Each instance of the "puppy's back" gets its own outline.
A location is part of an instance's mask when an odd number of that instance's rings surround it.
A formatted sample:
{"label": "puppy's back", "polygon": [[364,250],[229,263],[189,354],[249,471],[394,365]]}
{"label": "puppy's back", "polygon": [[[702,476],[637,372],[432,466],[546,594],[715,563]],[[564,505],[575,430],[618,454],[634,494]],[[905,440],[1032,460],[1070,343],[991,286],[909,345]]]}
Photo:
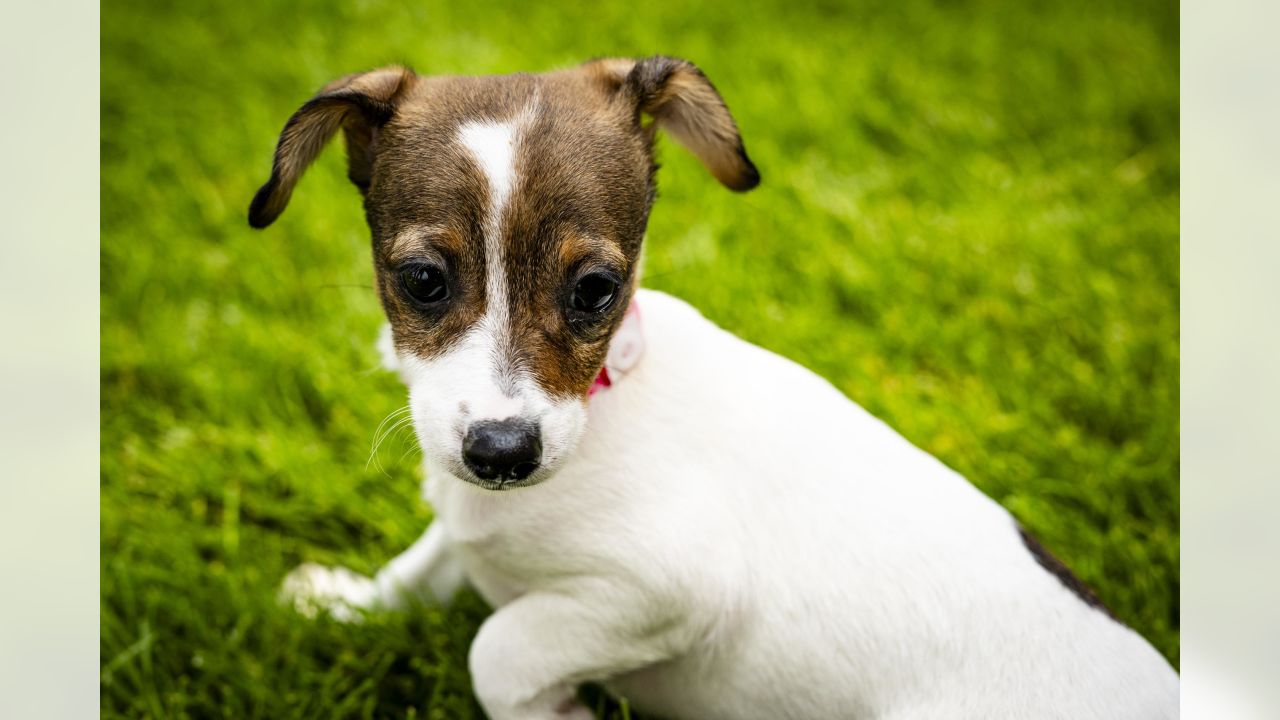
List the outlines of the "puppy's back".
{"label": "puppy's back", "polygon": [[[1074,594],[1035,560],[1007,512],[942,463],[917,448],[807,369],[723,332],[681,301],[652,291],[638,295],[649,348],[635,376],[618,385],[617,406],[601,405],[604,433],[639,423],[647,442],[637,444],[642,452],[678,454],[667,475],[634,481],[668,483],[683,503],[702,503],[698,511],[677,514],[705,520],[670,532],[693,547],[723,547],[723,563],[739,570],[731,622],[719,628],[714,644],[663,671],[644,672],[630,682],[705,709],[698,717],[754,717],[764,709],[795,708],[794,717],[965,717],[1164,718],[1177,716],[1177,674],[1142,637]],[[713,531],[718,537],[697,541],[698,533]],[[716,563],[710,556],[688,561]]]}

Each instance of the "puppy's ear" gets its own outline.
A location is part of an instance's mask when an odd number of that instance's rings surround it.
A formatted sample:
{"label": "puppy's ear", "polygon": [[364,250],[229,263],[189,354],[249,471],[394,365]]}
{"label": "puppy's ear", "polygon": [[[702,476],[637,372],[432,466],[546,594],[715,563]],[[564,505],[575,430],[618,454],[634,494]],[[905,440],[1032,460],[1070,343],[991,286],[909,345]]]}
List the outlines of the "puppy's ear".
{"label": "puppy's ear", "polygon": [[696,66],[685,60],[663,56],[654,56],[641,60],[609,58],[590,62],[585,67],[604,84],[607,91],[619,93],[634,105],[638,123],[642,113],[651,116],[655,123],[697,156],[721,183],[734,191],[747,191],[759,185],[759,173],[747,155],[736,124],[723,100],[712,84]]}
{"label": "puppy's ear", "polygon": [[298,180],[339,127],[343,128],[347,146],[349,178],[365,193],[372,174],[373,152],[378,130],[394,115],[397,100],[412,85],[416,77],[412,71],[401,67],[391,67],[344,77],[328,84],[289,118],[281,134],[275,152],[271,176],[253,198],[249,211],[249,224],[255,228],[263,228],[271,224],[285,209]]}

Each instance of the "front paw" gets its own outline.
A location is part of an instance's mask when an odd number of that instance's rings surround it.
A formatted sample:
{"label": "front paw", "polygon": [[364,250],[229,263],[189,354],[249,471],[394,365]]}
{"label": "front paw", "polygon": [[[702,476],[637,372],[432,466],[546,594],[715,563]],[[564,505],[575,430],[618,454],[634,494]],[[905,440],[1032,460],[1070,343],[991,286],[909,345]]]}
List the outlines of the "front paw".
{"label": "front paw", "polygon": [[377,587],[372,579],[342,567],[331,568],[312,563],[306,563],[294,569],[283,581],[279,595],[281,601],[291,605],[300,613],[308,617],[313,617],[322,610],[341,622],[359,622],[361,611],[373,608],[377,599]]}

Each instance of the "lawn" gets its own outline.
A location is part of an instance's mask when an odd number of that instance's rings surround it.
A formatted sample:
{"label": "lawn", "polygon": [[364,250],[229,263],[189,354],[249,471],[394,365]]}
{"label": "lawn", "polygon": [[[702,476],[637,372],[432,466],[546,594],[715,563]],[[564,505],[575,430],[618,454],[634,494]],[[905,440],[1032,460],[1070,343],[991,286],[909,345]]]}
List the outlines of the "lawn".
{"label": "lawn", "polygon": [[[101,700],[104,717],[480,717],[465,668],[468,642],[488,609],[472,594],[448,608],[380,617],[356,627],[302,619],[273,601],[279,579],[301,560],[340,563],[370,573],[417,537],[432,516],[418,495],[418,452],[407,432],[391,437],[370,457],[376,427],[406,400],[397,380],[378,369],[373,343],[382,319],[371,281],[368,232],[337,146],[326,153],[300,185],[288,212],[266,233],[249,230],[245,217],[284,121],[320,84],[349,72],[401,61],[425,74],[535,71],[603,55],[673,54],[694,60],[722,90],[764,180],[747,196],[725,192],[683,149],[661,143],[660,197],[647,233],[646,284],[684,297],[723,327],[812,368],[1002,503],[1095,589],[1114,612],[1177,663],[1179,614],[1179,218],[1178,33],[1176,5],[1000,2],[668,2],[589,5],[413,2],[308,3],[112,2],[102,13]],[[624,710],[600,700],[604,716],[623,717]]]}

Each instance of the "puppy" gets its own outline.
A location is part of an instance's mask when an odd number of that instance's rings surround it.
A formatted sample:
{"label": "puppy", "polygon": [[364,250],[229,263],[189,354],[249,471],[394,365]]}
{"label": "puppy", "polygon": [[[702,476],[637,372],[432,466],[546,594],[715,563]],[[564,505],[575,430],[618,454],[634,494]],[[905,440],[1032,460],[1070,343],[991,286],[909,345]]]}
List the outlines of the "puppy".
{"label": "puppy", "polygon": [[996,503],[804,368],[725,333],[678,299],[638,288],[638,261],[655,189],[654,136],[659,127],[694,153],[724,186],[745,192],[760,181],[730,113],[709,80],[688,61],[599,59],[561,72],[493,77],[422,77],[398,66],[345,77],[328,85],[291,117],[280,136],[271,176],[250,205],[250,224],[262,229],[280,216],[302,172],[340,128],[345,135],[350,178],[361,191],[372,236],[376,286],[391,326],[384,350],[407,384],[414,427],[426,459],[424,492],[438,515],[421,540],[372,578],[308,564],[287,578],[283,591],[303,606],[323,605],[346,617],[355,608],[395,607],[412,595],[445,601],[466,581],[495,608],[472,644],[469,661],[478,700],[495,720],[591,717],[574,697],[578,684],[596,680],[647,712],[673,718],[995,718],[1176,718],[1179,684],[1175,671],[1144,639],[1114,619]]}

